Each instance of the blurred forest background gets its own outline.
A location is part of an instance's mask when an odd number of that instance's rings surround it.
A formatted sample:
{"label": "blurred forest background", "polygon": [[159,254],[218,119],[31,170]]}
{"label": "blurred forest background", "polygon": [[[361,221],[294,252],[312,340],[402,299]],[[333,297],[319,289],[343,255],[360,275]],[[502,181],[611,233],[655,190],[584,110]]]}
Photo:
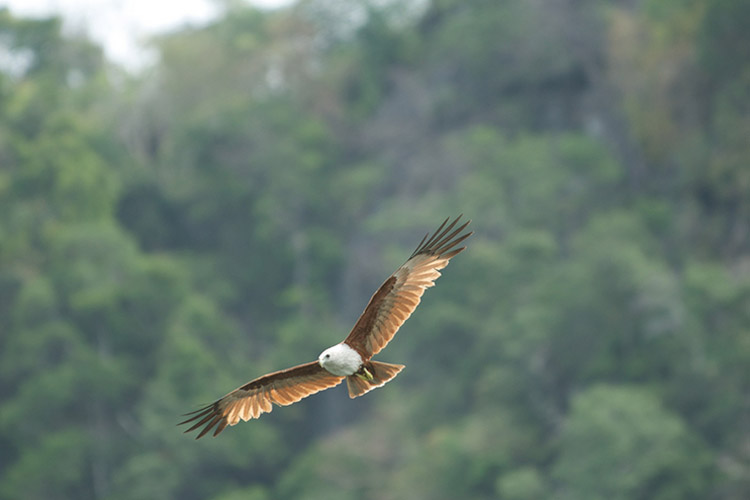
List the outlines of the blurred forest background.
{"label": "blurred forest background", "polygon": [[[181,29],[154,41],[161,59],[151,70],[133,76],[103,58],[101,49],[82,37],[62,34],[60,19],[22,19],[0,9],[0,499],[9,499],[380,499],[747,499],[750,491],[750,3],[745,0],[459,0],[403,1],[303,0],[279,11],[258,11],[238,2],[225,2],[225,13],[207,26]],[[373,292],[442,219],[462,212],[474,220],[475,235],[379,360],[408,365],[394,383],[352,402],[342,386],[197,442],[174,426],[181,415],[264,373],[309,360],[344,337]]]}

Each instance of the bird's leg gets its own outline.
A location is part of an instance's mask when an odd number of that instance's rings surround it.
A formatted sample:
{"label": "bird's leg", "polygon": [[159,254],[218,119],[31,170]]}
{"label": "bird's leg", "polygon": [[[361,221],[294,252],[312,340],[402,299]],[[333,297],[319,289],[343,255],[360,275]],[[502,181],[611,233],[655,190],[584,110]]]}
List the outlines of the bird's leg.
{"label": "bird's leg", "polygon": [[359,371],[355,373],[356,376],[366,381],[373,381],[374,377],[370,371],[364,366],[363,365]]}

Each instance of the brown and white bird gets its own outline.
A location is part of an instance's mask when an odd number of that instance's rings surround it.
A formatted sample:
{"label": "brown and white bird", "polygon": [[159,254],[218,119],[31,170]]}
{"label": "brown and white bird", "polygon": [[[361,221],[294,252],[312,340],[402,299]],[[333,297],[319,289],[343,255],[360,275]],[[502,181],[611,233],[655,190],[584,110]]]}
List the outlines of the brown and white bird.
{"label": "brown and white bird", "polygon": [[431,287],[452,258],[467,247],[454,248],[474,233],[470,232],[461,234],[471,221],[466,222],[454,230],[461,215],[448,224],[449,218],[431,235],[426,235],[406,262],[387,279],[374,294],[362,314],[345,340],[323,351],[315,361],[265,375],[249,382],[208,405],[185,415],[190,417],[179,424],[195,423],[184,432],[190,432],[203,426],[196,440],[214,428],[213,436],[217,435],[229,426],[258,417],[264,413],[272,411],[273,405],[287,406],[320,391],[337,385],[346,379],[350,398],[355,398],[383,385],[395,377],[405,366],[373,361],[372,357],[385,347],[416,308],[426,288]]}

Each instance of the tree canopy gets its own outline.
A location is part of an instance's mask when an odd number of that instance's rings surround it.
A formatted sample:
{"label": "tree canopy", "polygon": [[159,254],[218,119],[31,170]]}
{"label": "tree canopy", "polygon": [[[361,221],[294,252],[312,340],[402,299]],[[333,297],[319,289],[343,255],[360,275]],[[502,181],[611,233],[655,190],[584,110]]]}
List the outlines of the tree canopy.
{"label": "tree canopy", "polygon": [[[750,57],[747,1],[737,0],[560,1],[439,0],[412,2],[301,0],[288,8],[266,11],[227,1],[222,15],[204,27],[186,27],[151,41],[161,55],[152,69],[133,76],[107,60],[92,41],[62,32],[60,19],[26,19],[0,12],[0,499],[398,499],[745,499],[750,488]],[[475,235],[379,359],[408,366],[396,381],[355,401],[336,388],[196,443],[175,426],[181,415],[259,375],[310,360],[345,336],[377,286],[408,256],[426,231],[461,211],[474,221]]]}

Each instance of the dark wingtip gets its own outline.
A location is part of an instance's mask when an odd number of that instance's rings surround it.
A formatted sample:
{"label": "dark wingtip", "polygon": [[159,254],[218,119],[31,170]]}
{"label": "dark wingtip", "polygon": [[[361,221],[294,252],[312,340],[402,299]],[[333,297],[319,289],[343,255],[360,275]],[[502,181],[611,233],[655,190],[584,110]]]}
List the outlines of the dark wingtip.
{"label": "dark wingtip", "polygon": [[[463,216],[463,214],[459,214],[449,225],[450,218],[446,219],[431,236],[428,234],[420,243],[410,257],[410,258],[423,253],[427,253],[439,255],[443,255],[457,245],[472,235],[474,231],[461,235],[459,234],[472,222],[471,219],[465,222],[455,229],[454,228]],[[450,252],[451,257],[460,252]]]}
{"label": "dark wingtip", "polygon": [[196,438],[197,440],[201,437],[219,422],[223,417],[215,413],[215,402],[195,410],[182,415],[184,417],[188,417],[188,418],[178,423],[177,426],[193,423],[190,427],[186,429],[183,433],[189,433],[204,425],[207,425],[199,434]]}

